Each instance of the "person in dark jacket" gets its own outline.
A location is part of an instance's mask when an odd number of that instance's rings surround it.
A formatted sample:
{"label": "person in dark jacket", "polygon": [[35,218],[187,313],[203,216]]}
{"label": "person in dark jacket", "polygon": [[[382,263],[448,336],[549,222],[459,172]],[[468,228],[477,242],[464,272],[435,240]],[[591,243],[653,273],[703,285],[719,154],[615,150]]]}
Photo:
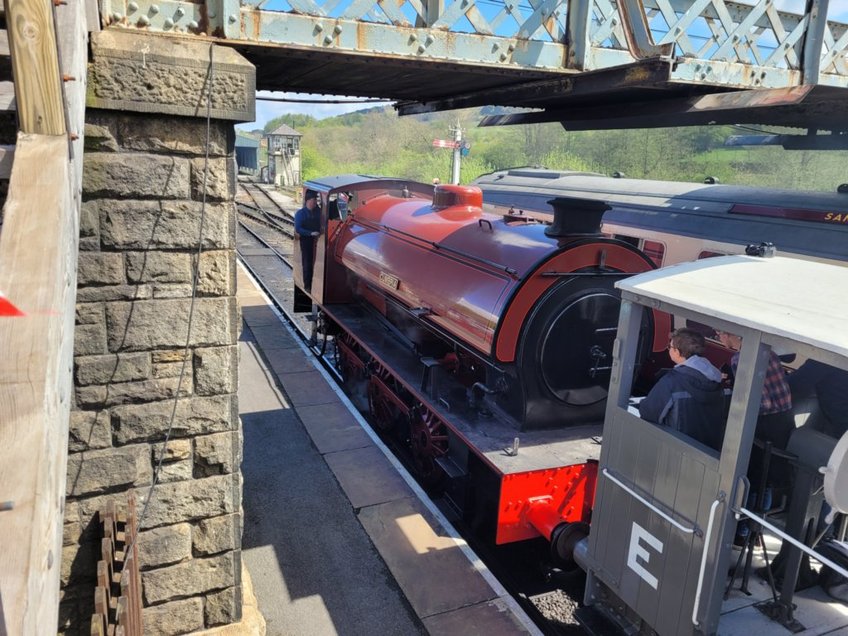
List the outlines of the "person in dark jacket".
{"label": "person in dark jacket", "polygon": [[820,408],[826,419],[821,431],[830,436],[839,439],[848,429],[848,371],[830,366],[815,360],[809,359],[786,378],[790,388],[793,400],[800,400],[807,397],[813,396],[817,397]]}
{"label": "person in dark jacket", "polygon": [[669,427],[695,439],[709,447],[720,451],[724,432],[724,395],[721,385],[722,373],[703,356],[705,341],[703,335],[691,329],[681,328],[671,334],[668,354],[676,366],[666,372],[639,405],[640,416],[647,421]]}
{"label": "person in dark jacket", "polygon": [[317,205],[318,201],[318,193],[312,190],[307,190],[304,199],[304,206],[296,212],[294,217],[295,231],[299,238],[304,288],[306,292],[311,292],[315,255],[315,248],[316,240],[320,233],[320,226],[321,222],[320,209]]}

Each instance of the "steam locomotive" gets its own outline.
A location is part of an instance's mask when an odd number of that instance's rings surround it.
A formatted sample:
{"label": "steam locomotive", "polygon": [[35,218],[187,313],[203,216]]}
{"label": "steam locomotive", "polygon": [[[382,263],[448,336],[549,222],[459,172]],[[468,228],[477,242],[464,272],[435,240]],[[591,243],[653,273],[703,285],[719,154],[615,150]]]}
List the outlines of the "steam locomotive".
{"label": "steam locomotive", "polygon": [[[745,245],[775,243],[784,255],[843,264],[848,258],[848,204],[841,193],[819,195],[710,185],[628,181],[593,175],[509,171],[480,178],[478,186],[432,186],[396,179],[346,175],[307,182],[321,198],[322,231],[316,241],[313,278],[305,282],[299,245],[295,242],[296,309],[317,310],[316,330],[328,341],[349,393],[383,435],[408,450],[420,479],[445,495],[476,529],[500,545],[544,537],[560,567],[580,566],[589,573],[585,604],[600,607],[620,625],[657,625],[659,633],[713,633],[718,621],[737,508],[746,504],[736,485],[745,469],[738,438],[718,454],[626,413],[631,389],[657,366],[671,366],[665,348],[673,322],[697,327],[692,318],[732,328],[762,348],[750,324],[733,324],[730,310],[718,317],[680,303],[681,316],[673,317],[657,308],[673,310],[675,293],[641,294],[622,279],[666,265],[745,250]],[[736,422],[744,414],[752,436],[756,410],[740,406],[759,399],[760,388],[748,373],[749,388],[734,392]],[[781,595],[784,623],[792,625],[792,576]],[[601,437],[605,408],[608,427],[600,475]],[[672,599],[658,604],[649,592],[660,588]],[[683,299],[699,296],[687,286],[676,290]],[[624,338],[615,339],[619,323],[626,326]],[[622,307],[618,287],[630,290]],[[710,269],[692,262],[683,269]],[[636,281],[661,277],[660,271]]]}
{"label": "steam locomotive", "polygon": [[[478,186],[426,185],[398,179],[345,175],[310,181],[304,187],[320,193],[323,230],[317,240],[312,285],[305,284],[297,241],[295,247],[296,308],[319,307],[317,331],[332,342],[336,362],[350,394],[383,434],[408,450],[421,480],[442,492],[473,525],[500,545],[544,536],[560,563],[570,565],[573,546],[587,534],[597,479],[597,461],[620,304],[615,281],[664,265],[724,253],[742,252],[747,243],[765,241],[794,246],[800,255],[838,261],[848,260],[848,223],[832,222],[836,216],[848,219],[848,205],[839,194],[812,201],[798,195],[745,188],[626,181],[591,175],[509,171],[480,178]],[[636,373],[670,365],[665,350],[673,317],[647,308],[642,314]]]}
{"label": "steam locomotive", "polygon": [[[616,280],[655,268],[650,258],[629,243],[599,234],[605,203],[573,197],[557,198],[553,223],[545,224],[524,217],[484,213],[480,188],[465,186],[429,186],[405,181],[349,175],[308,182],[305,187],[320,192],[325,230],[318,239],[312,284],[305,285],[302,266],[294,271],[300,307],[320,306],[319,328],[325,338],[333,336],[336,361],[349,391],[370,414],[377,429],[408,448],[419,475],[429,485],[443,489],[453,504],[499,544],[543,536],[552,541],[554,552],[568,559],[573,542],[585,535],[593,498],[601,429],[619,309]],[[665,348],[669,316],[647,311],[642,321],[644,358]],[[350,213],[343,218],[337,206],[339,194],[349,198]],[[296,244],[295,263],[303,261]]]}

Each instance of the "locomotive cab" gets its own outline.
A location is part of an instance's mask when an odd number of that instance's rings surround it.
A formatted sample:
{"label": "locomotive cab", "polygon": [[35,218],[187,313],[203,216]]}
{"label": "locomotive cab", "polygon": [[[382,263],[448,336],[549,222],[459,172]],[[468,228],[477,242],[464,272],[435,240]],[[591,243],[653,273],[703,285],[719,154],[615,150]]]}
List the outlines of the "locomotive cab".
{"label": "locomotive cab", "polygon": [[[833,604],[816,599],[801,601],[795,593],[802,552],[847,577],[846,569],[816,549],[821,492],[836,511],[846,511],[848,431],[839,440],[810,429],[799,416],[785,453],[766,445],[765,458],[785,462],[780,473],[793,475],[788,506],[783,511],[764,502],[771,474],[767,460],[761,460],[754,479],[749,469],[765,375],[773,348],[792,352],[848,371],[848,337],[840,327],[848,302],[830,292],[848,286],[848,270],[837,266],[777,257],[729,256],[678,265],[621,281],[622,301],[591,530],[587,539],[578,544],[574,556],[588,574],[582,620],[591,631],[605,634],[610,622],[626,633],[656,632],[661,635],[773,632],[775,620],[796,633],[816,634],[848,625],[848,617]],[[642,307],[654,307],[742,338],[727,422],[717,449],[670,428],[647,422],[632,407],[631,389]],[[747,579],[752,565],[763,565],[767,580],[772,580],[775,551],[780,541],[784,542],[781,586]],[[732,553],[738,523],[764,540],[755,544],[745,541],[746,555]],[[598,614],[607,620],[598,628]],[[731,579],[727,567],[736,563]]]}
{"label": "locomotive cab", "polygon": [[396,179],[348,174],[311,180],[302,186],[302,201],[309,190],[318,193],[318,206],[320,210],[321,228],[315,244],[314,267],[311,285],[306,285],[300,242],[293,241],[294,310],[300,312],[310,312],[314,304],[349,302],[351,297],[346,291],[344,272],[335,266],[332,251],[327,249],[336,233],[348,217],[358,206],[387,191],[403,196],[420,197],[432,196],[432,186]]}

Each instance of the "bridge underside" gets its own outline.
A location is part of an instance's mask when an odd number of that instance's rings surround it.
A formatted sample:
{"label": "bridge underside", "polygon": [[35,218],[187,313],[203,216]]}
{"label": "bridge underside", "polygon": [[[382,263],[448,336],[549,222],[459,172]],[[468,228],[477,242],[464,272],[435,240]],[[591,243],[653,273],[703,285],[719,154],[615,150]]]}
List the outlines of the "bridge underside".
{"label": "bridge underside", "polygon": [[827,0],[810,0],[804,14],[783,11],[774,0],[760,0],[754,4],[725,0],[397,0],[215,0],[187,3],[180,0],[101,0],[101,18],[105,28],[138,29],[167,36],[198,37],[234,47],[257,66],[257,89],[378,98],[397,101],[401,115],[488,105],[545,110],[489,120],[489,124],[561,121],[569,128],[609,128],[739,122],[773,124],[828,130],[847,129],[842,94],[848,87],[848,26],[838,8],[829,13]]}
{"label": "bridge underside", "polygon": [[848,128],[848,101],[845,89],[820,85],[737,91],[730,87],[675,81],[676,60],[656,59],[590,72],[550,72],[489,68],[456,63],[353,56],[349,54],[263,46],[235,46],[257,69],[257,90],[321,93],[396,100],[399,114],[406,115],[491,105],[535,110],[484,118],[483,126],[560,122],[567,130],[616,129],[738,123],[763,124],[837,131]]}
{"label": "bridge underside", "polygon": [[411,60],[394,57],[375,58],[371,56],[329,51],[314,51],[298,48],[263,46],[235,46],[237,50],[256,66],[257,90],[317,93],[417,102],[426,97],[442,100],[455,97],[459,88],[478,95],[529,81],[540,81],[550,77],[550,72],[515,69],[488,68],[481,65],[473,66],[456,62],[423,60]]}

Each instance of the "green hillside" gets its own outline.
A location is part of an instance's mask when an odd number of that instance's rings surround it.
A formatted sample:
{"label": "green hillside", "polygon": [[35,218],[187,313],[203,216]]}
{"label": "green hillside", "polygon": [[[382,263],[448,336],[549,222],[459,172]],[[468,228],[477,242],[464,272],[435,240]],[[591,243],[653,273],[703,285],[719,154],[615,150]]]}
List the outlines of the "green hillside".
{"label": "green hillside", "polygon": [[[756,129],[725,126],[619,131],[566,132],[559,124],[489,128],[476,127],[481,115],[478,109],[411,117],[398,117],[392,108],[375,108],[333,118],[317,120],[307,115],[290,115],[272,120],[264,127],[267,132],[285,122],[303,134],[302,158],[304,179],[348,172],[397,176],[428,182],[435,178],[448,183],[450,175],[451,150],[431,147],[433,139],[451,139],[450,128],[459,121],[471,146],[469,154],[462,161],[461,181],[465,184],[483,173],[514,166],[539,165],[554,169],[588,170],[609,174],[622,171],[629,177],[702,182],[709,175],[723,183],[810,190],[835,190],[840,183],[848,182],[848,151],[788,151],[778,147],[724,147],[725,139],[731,135],[754,134]],[[770,130],[764,132],[802,132]]]}

